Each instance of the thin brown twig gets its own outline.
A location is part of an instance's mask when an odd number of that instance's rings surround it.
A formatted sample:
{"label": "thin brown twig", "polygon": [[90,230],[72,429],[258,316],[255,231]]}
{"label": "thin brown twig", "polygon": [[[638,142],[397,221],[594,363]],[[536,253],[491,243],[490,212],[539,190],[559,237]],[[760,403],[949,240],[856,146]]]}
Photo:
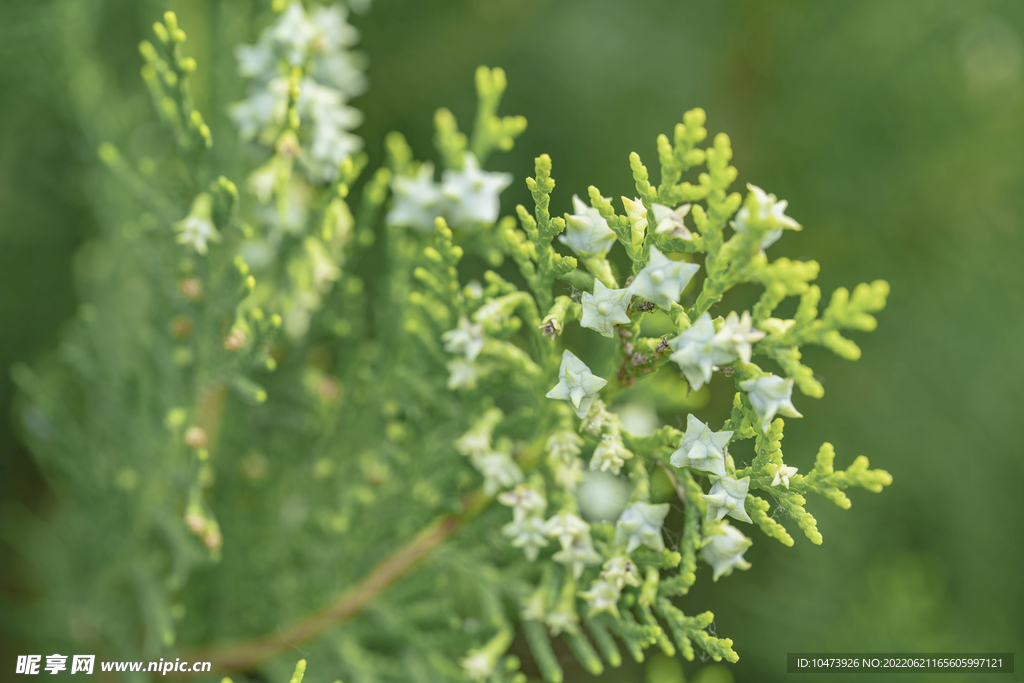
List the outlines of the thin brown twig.
{"label": "thin brown twig", "polygon": [[445,516],[420,532],[415,538],[374,567],[363,580],[348,590],[327,607],[303,618],[288,628],[242,643],[217,647],[207,650],[183,654],[181,659],[211,662],[213,670],[248,670],[263,661],[293,646],[308,640],[330,627],[355,616],[370,602],[411,569],[414,564],[450,536],[466,521],[477,513],[485,502],[476,495],[468,500],[461,513]]}

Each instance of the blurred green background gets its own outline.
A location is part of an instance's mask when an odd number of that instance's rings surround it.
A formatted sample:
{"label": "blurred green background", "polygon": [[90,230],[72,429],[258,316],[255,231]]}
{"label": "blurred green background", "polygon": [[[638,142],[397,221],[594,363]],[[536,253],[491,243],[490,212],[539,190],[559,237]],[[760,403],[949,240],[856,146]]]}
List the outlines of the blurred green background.
{"label": "blurred green background", "polygon": [[[710,2],[669,0],[377,0],[369,14],[356,18],[370,62],[371,91],[355,102],[367,115],[361,131],[373,159],[381,159],[381,136],[394,128],[406,133],[420,157],[431,155],[431,112],[446,105],[468,126],[473,107],[472,72],[479,63],[506,68],[510,84],[503,111],[527,116],[531,125],[514,151],[494,164],[524,179],[535,155],[546,151],[554,160],[555,211],[568,210],[570,197],[594,183],[608,196],[631,193],[627,156],[634,150],[653,165],[656,134],[669,131],[685,110],[699,105],[708,112],[708,131],[730,133],[740,178],[786,198],[805,231],[772,247],[773,254],[820,261],[823,291],[884,277],[893,294],[876,333],[858,337],[865,357],[855,364],[810,351],[808,361],[826,383],[825,399],[798,403],[807,419],[791,424],[784,447],[788,463],[807,470],[822,440],[834,443],[840,466],[862,453],[894,475],[895,483],[880,496],[854,491],[852,512],[814,504],[825,543],[817,548],[801,537],[791,550],[755,534],[751,569],[712,585],[706,567],[700,576],[704,589],[687,597],[690,611],[714,609],[718,634],[733,637],[742,660],[727,673],[712,668],[696,674],[701,681],[783,681],[786,652],[1007,652],[1023,644],[1024,452],[1017,435],[1024,424],[1024,238],[1024,2],[961,0]],[[5,368],[51,350],[61,323],[75,309],[74,250],[92,235],[104,209],[91,201],[95,145],[108,136],[132,149],[153,125],[135,47],[164,8],[177,10],[203,74],[197,98],[221,143],[231,139],[223,109],[243,92],[233,73],[231,43],[252,39],[267,6],[247,0],[4,0],[0,19],[0,414],[10,415],[12,387]],[[0,497],[16,497],[40,511],[53,502],[6,418],[0,424]],[[679,680],[672,666],[658,660],[647,670],[609,671],[603,680]],[[0,568],[7,597],[30,600],[16,574]],[[506,211],[529,196],[519,182],[506,193]],[[713,403],[725,406],[732,396],[712,385]],[[690,681],[702,666],[698,662],[684,666]],[[4,668],[16,652],[4,649]]]}

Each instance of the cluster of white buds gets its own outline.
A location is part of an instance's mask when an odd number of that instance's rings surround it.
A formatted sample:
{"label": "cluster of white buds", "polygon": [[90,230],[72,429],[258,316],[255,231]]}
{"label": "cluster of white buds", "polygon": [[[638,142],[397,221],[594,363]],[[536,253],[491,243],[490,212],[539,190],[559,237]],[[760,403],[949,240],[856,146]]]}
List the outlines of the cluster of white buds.
{"label": "cluster of white buds", "polygon": [[441,184],[434,182],[434,169],[432,164],[423,163],[414,176],[397,176],[392,180],[393,200],[392,206],[385,218],[387,225],[413,228],[422,231],[433,232],[436,218],[443,216],[451,227],[466,229],[492,224],[497,220],[500,209],[499,194],[512,183],[512,174],[487,172],[480,169],[478,161],[472,153],[466,152],[463,158],[463,168],[443,170]]}
{"label": "cluster of white buds", "polygon": [[690,328],[668,342],[673,352],[670,357],[678,365],[693,389],[697,390],[710,381],[713,371],[720,365],[740,360],[749,362],[753,344],[764,337],[765,333],[753,327],[750,315],[746,311],[741,317],[732,311],[717,332],[709,314],[705,313],[696,320]]}
{"label": "cluster of white buds", "polygon": [[362,117],[359,111],[347,105],[348,101],[365,90],[366,82],[361,57],[349,50],[358,40],[358,31],[347,22],[347,10],[342,5],[320,6],[308,14],[300,2],[291,2],[274,24],[263,31],[256,45],[240,45],[236,51],[240,74],[251,81],[247,99],[233,105],[230,112],[244,139],[257,139],[266,144],[273,143],[287,122],[289,72],[292,67],[304,67],[305,75],[300,82],[296,110],[304,124],[302,135],[307,141],[300,154],[300,159],[315,182],[327,182],[334,178],[342,161],[361,148],[363,142],[350,131],[361,123]]}

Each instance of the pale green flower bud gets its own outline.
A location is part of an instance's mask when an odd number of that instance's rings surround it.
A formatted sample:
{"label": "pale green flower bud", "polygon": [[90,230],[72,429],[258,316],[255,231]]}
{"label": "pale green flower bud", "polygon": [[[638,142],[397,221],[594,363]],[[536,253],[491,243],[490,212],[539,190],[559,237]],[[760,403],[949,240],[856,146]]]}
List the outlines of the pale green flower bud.
{"label": "pale green flower bud", "polygon": [[790,478],[796,475],[799,469],[795,467],[790,467],[783,465],[779,465],[775,471],[771,485],[774,486],[779,486],[781,485],[788,489],[790,482]]}
{"label": "pale green flower bud", "polygon": [[566,245],[581,258],[597,257],[604,258],[616,241],[616,235],[609,227],[606,220],[601,216],[597,209],[588,206],[574,194],[573,198],[574,214],[566,214],[565,218],[566,226],[565,233],[559,236],[559,241]]}
{"label": "pale green flower bud", "polygon": [[552,517],[546,522],[545,529],[546,533],[550,536],[558,538],[560,543],[563,548],[567,548],[572,543],[574,539],[582,535],[589,535],[589,525],[576,515],[570,512],[562,511]]}
{"label": "pale green flower bud", "polygon": [[442,175],[441,195],[449,202],[448,215],[453,226],[466,227],[476,224],[492,224],[497,220],[500,208],[499,194],[512,183],[512,175],[507,173],[489,173],[481,170],[475,157],[467,152],[464,157],[464,167],[460,170],[445,170]]}
{"label": "pale green flower bud", "polygon": [[621,197],[622,202],[627,214],[627,218],[630,225],[633,244],[638,246],[646,234],[648,224],[646,208],[640,199],[630,199],[626,197]]}
{"label": "pale green flower bud", "polygon": [[701,551],[701,558],[713,567],[713,580],[717,581],[723,575],[727,576],[731,574],[734,568],[745,570],[750,568],[751,564],[743,559],[743,552],[752,545],[752,541],[728,523],[723,522],[707,540]]}
{"label": "pale green flower bud", "polygon": [[592,616],[601,612],[608,612],[616,617],[620,616],[617,607],[617,602],[622,592],[612,582],[602,579],[598,579],[593,583],[588,591],[582,592],[578,595],[586,600],[589,606],[589,614]]}
{"label": "pale green flower bud", "polygon": [[718,363],[728,362],[731,358],[719,349],[715,341],[715,328],[709,314],[706,313],[700,317],[685,331],[668,342],[669,346],[673,351],[669,359],[677,363],[692,388],[697,390],[710,381],[714,370]]}
{"label": "pale green flower bud", "polygon": [[517,485],[514,489],[505,492],[496,497],[499,503],[513,508],[513,518],[518,521],[530,516],[544,513],[547,504],[544,496],[540,493],[526,485]]}
{"label": "pale green flower bud", "polygon": [[589,532],[574,537],[569,545],[563,545],[563,549],[552,556],[553,560],[571,568],[573,578],[578,579],[585,567],[589,565],[600,564],[603,558],[594,550]]}
{"label": "pale green flower bud", "polygon": [[599,280],[595,280],[593,294],[585,292],[582,296],[582,316],[580,322],[581,326],[595,330],[606,337],[614,337],[614,324],[627,324],[631,321],[626,309],[629,305],[632,295],[628,289],[609,289]]}
{"label": "pale green flower bud", "polygon": [[740,317],[733,311],[728,314],[722,327],[716,334],[714,340],[716,347],[726,354],[737,357],[745,363],[749,363],[753,344],[764,338],[765,333],[753,327],[750,312],[744,312]]}
{"label": "pale green flower bud", "polygon": [[623,511],[616,525],[615,543],[620,546],[625,545],[627,554],[631,552],[642,544],[654,550],[659,551],[665,549],[661,531],[664,520],[670,510],[667,503],[654,505],[642,502],[638,502],[631,505]]}
{"label": "pale green flower bud", "polygon": [[713,485],[708,494],[701,495],[707,504],[707,521],[718,521],[727,515],[744,522],[753,523],[743,507],[748,493],[750,478],[746,477],[738,480],[733,477],[725,476],[711,476]]}
{"label": "pale green flower bud", "polygon": [[688,214],[691,204],[684,204],[674,209],[664,205],[655,203],[652,207],[656,221],[655,232],[686,240],[692,240],[692,235],[682,220]]}
{"label": "pale green flower bud", "polygon": [[635,563],[627,556],[623,555],[619,555],[608,560],[604,565],[601,573],[600,578],[614,585],[616,589],[621,590],[627,585],[636,587],[641,585],[640,575]]}
{"label": "pale green flower bud", "polygon": [[751,405],[761,420],[762,431],[766,431],[777,413],[789,417],[803,417],[792,404],[792,395],[794,380],[787,379],[771,374],[755,379],[746,380],[740,383],[740,388],[747,392]]}
{"label": "pale green flower bud", "polygon": [[522,549],[528,561],[535,561],[540,549],[548,545],[545,529],[545,522],[540,516],[525,516],[515,519],[502,527],[502,534],[511,539],[511,545]]}
{"label": "pale green flower bud", "polygon": [[679,449],[672,454],[671,461],[672,465],[680,468],[685,467],[721,476],[725,476],[725,449],[734,432],[730,431],[712,432],[709,426],[697,419],[692,413],[687,416],[687,428],[683,436]]}
{"label": "pale green flower bud", "polygon": [[664,310],[669,310],[672,304],[678,302],[682,292],[699,269],[697,264],[681,261],[673,261],[652,246],[648,263],[636,276],[628,288],[631,293],[643,299],[654,303]]}
{"label": "pale green flower bud", "polygon": [[582,418],[587,414],[600,390],[606,385],[607,381],[593,374],[587,366],[577,357],[569,351],[564,350],[559,375],[559,382],[545,396],[549,398],[568,401],[578,416]]}
{"label": "pale green flower bud", "polygon": [[633,453],[625,448],[620,437],[616,434],[609,434],[604,436],[594,451],[590,464],[590,470],[610,471],[614,474],[618,474],[625,461],[633,458]]}
{"label": "pale green flower bud", "polygon": [[801,230],[800,224],[784,213],[788,205],[788,201],[777,201],[775,195],[766,193],[759,187],[750,184],[746,185],[750,193],[747,200],[737,213],[731,225],[738,234],[748,235],[752,219],[750,206],[752,202],[756,208],[756,220],[761,221],[769,221],[772,226],[764,235],[759,245],[762,250],[772,245],[782,236],[784,229]]}

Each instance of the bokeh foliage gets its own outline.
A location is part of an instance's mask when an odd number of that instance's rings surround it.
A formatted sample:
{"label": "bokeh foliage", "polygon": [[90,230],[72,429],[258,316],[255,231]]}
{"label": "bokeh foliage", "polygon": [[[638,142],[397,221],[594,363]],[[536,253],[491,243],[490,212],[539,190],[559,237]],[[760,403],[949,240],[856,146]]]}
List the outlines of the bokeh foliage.
{"label": "bokeh foliage", "polygon": [[[808,418],[787,433],[788,461],[809,470],[819,443],[829,439],[842,454],[866,453],[897,482],[882,496],[856,498],[856,516],[820,506],[815,510],[827,541],[821,549],[799,542],[790,550],[759,542],[746,556],[758,570],[703,585],[723,630],[743,647],[736,680],[782,680],[788,651],[1008,651],[1024,640],[1020,570],[1023,509],[1012,485],[1024,474],[1014,427],[1022,421],[1024,250],[1024,5],[1010,1],[698,2],[587,0],[383,0],[358,20],[370,60],[371,91],[357,101],[367,118],[360,132],[378,161],[384,132],[401,129],[421,156],[429,150],[431,112],[445,105],[466,121],[472,112],[471,74],[478,63],[503,66],[510,80],[505,109],[527,115],[531,125],[506,163],[518,179],[530,175],[534,155],[547,151],[559,169],[559,212],[591,182],[614,196],[630,189],[623,166],[630,150],[653,159],[655,136],[697,105],[733,138],[740,183],[751,180],[790,201],[790,211],[806,228],[799,240],[780,242],[779,255],[817,259],[823,266],[822,289],[884,276],[893,286],[889,306],[856,365],[813,351],[807,361],[828,379],[825,399],[800,405]],[[0,367],[52,349],[59,324],[74,310],[73,252],[92,235],[100,208],[89,201],[99,172],[93,150],[108,137],[141,152],[154,142],[154,120],[138,72],[137,42],[165,8],[177,10],[208,80],[197,83],[197,98],[221,144],[231,137],[223,111],[243,91],[231,64],[230,45],[251,38],[253,19],[267,12],[262,3],[245,0],[129,1],[7,0],[0,42]],[[0,439],[3,458],[2,495],[41,510],[45,491],[6,421]],[[731,393],[712,384],[707,412],[725,412]],[[505,207],[530,201],[526,185],[516,184],[505,196]],[[4,591],[21,595],[26,582],[9,571]],[[4,373],[0,409],[10,410],[11,384]],[[610,671],[607,680],[628,679],[632,672]],[[675,680],[668,666],[658,680]]]}

